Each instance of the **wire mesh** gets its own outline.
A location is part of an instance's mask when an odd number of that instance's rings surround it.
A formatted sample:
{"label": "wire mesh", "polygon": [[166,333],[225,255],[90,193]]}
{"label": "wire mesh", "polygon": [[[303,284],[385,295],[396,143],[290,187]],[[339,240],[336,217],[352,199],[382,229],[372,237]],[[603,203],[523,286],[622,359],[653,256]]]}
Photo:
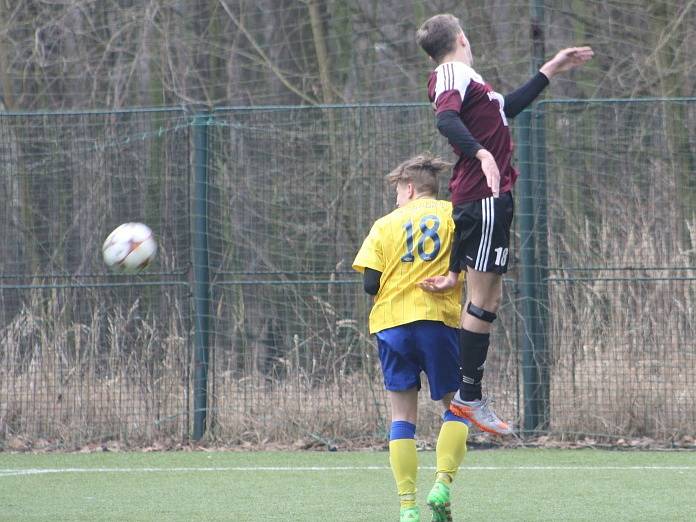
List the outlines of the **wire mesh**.
{"label": "wire mesh", "polygon": [[[26,114],[0,115],[0,153],[2,157],[0,240],[0,337],[2,365],[0,372],[0,421],[2,436],[23,436],[69,447],[106,438],[142,444],[163,438],[178,440],[188,436],[188,419],[190,307],[186,276],[189,263],[189,142],[188,119],[179,111],[126,111],[118,113]],[[111,274],[101,260],[101,244],[112,229],[125,221],[143,221],[154,229],[159,245],[159,255],[148,273],[138,276]]]}
{"label": "wire mesh", "polygon": [[[349,269],[356,252],[374,220],[393,209],[395,197],[383,177],[404,159],[429,149],[450,158],[441,140],[433,134],[432,110],[426,105],[377,105],[290,109],[224,110],[216,112],[212,149],[211,190],[213,203],[211,234],[215,317],[213,374],[216,421],[232,428],[231,418],[240,419],[241,426],[262,438],[277,432],[303,437],[308,433],[326,433],[335,440],[383,436],[389,425],[375,342],[367,336],[368,296],[364,294],[359,277]],[[517,373],[497,372],[497,367],[517,368],[512,318],[496,337],[502,345],[490,360],[490,388],[499,395],[502,411],[518,416]],[[433,416],[424,415],[419,431],[424,435],[435,433],[441,406],[428,405],[425,398],[423,407],[439,413]],[[230,385],[218,384],[219,377],[235,376],[247,386],[244,393],[228,394]],[[258,416],[259,401],[244,399],[250,395],[272,397],[262,404],[280,404]],[[506,308],[513,307],[514,297],[506,298]],[[445,198],[447,179],[442,179],[442,194]],[[303,423],[304,435],[296,424]]]}
{"label": "wire mesh", "polygon": [[[0,270],[0,436],[50,440],[65,447],[112,439],[140,444],[188,438],[193,418],[194,327],[191,291],[192,186],[194,117],[181,110],[87,113],[3,114],[0,127],[1,178]],[[214,110],[205,118],[209,281],[207,438],[226,443],[313,441],[324,444],[383,441],[389,418],[374,341],[366,334],[370,303],[350,262],[374,220],[394,208],[394,195],[382,177],[403,160],[426,149],[453,159],[433,127],[431,108],[425,105],[381,105]],[[549,379],[548,430],[560,434],[645,435],[668,439],[693,430],[695,262],[694,167],[694,100],[550,101],[538,105],[531,120],[533,197],[545,200],[546,215],[535,214],[538,282],[536,292],[548,354],[535,362]],[[519,291],[522,274],[519,231],[515,232],[500,319],[496,324],[484,384],[501,416],[521,422],[527,405],[520,345],[531,323]],[[154,228],[161,248],[156,265],[138,277],[110,275],[99,259],[101,240],[121,221],[143,220]],[[419,434],[427,439],[437,433],[440,408],[422,394]]]}
{"label": "wire mesh", "polygon": [[693,383],[696,378],[696,340],[694,305],[696,294],[696,203],[694,137],[687,129],[696,126],[696,103],[692,100],[631,101],[609,100],[576,103],[544,102],[540,106],[546,122],[545,159],[548,181],[548,282],[551,360],[551,416],[553,428],[562,432],[588,432],[620,436],[628,434],[668,438],[693,432],[696,398]]}

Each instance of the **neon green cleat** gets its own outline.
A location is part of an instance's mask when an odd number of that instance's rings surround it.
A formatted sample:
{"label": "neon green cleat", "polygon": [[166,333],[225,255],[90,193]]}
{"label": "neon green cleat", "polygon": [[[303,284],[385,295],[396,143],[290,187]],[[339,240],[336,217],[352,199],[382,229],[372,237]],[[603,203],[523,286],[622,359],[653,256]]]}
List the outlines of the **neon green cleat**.
{"label": "neon green cleat", "polygon": [[420,522],[420,512],[418,507],[412,507],[410,508],[401,508],[400,513],[400,522]]}
{"label": "neon green cleat", "polygon": [[432,522],[453,522],[450,503],[450,490],[449,486],[442,482],[436,481],[427,498],[427,503],[431,510],[432,514]]}

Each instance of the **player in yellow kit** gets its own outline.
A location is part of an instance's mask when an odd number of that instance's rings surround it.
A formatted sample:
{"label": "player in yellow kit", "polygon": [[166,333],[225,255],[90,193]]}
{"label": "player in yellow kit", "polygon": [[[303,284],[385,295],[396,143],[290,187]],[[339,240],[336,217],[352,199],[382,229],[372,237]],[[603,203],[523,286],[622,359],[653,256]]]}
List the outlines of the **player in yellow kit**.
{"label": "player in yellow kit", "polygon": [[389,449],[390,461],[400,500],[401,521],[418,521],[420,516],[415,497],[416,489],[417,459],[415,437],[417,418],[417,395],[420,388],[420,375],[423,371],[427,376],[432,400],[442,400],[445,411],[436,449],[437,459],[436,481],[427,499],[435,521],[451,521],[450,486],[465,454],[468,429],[466,421],[448,410],[449,403],[460,384],[458,327],[461,310],[461,281],[453,288],[440,294],[423,291],[417,284],[425,279],[447,271],[454,229],[451,203],[435,199],[438,191],[438,174],[449,168],[449,164],[429,154],[423,154],[402,163],[386,177],[396,189],[397,209],[375,222],[352,264],[355,270],[362,272],[365,290],[375,297],[369,320],[370,333],[376,334],[385,385],[390,399],[392,414]]}

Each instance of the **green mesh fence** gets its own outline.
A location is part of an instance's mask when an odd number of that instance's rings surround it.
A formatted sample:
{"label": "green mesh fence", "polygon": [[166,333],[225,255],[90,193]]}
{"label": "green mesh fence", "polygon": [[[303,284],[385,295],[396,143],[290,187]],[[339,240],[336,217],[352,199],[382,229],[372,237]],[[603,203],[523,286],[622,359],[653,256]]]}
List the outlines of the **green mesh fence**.
{"label": "green mesh fence", "polygon": [[[194,122],[194,114],[177,110],[58,114],[0,114],[1,203],[0,242],[0,437],[48,441],[62,447],[112,439],[137,444],[183,441],[203,426],[206,439],[228,444],[303,441],[327,444],[367,443],[383,439],[390,419],[374,343],[366,331],[370,301],[349,265],[374,220],[394,208],[394,197],[382,177],[403,159],[428,149],[453,159],[434,128],[431,109],[424,105],[377,105],[312,108],[217,109]],[[485,390],[496,398],[496,411],[532,432],[618,436],[648,435],[666,440],[694,431],[696,360],[694,325],[696,233],[693,134],[696,106],[693,100],[609,101],[543,102],[536,107],[528,130],[517,124],[520,167],[531,182],[532,192],[516,189],[517,213],[512,263],[486,369]],[[154,228],[160,247],[156,264],[138,276],[111,275],[100,261],[101,243],[111,229],[124,221],[142,221]],[[434,437],[441,408],[422,394],[419,435]],[[201,286],[193,243],[205,236],[209,280]],[[530,231],[519,229],[531,207],[533,256],[523,257]],[[541,412],[541,423],[527,427],[530,407]],[[198,215],[197,193],[206,194],[206,215]],[[207,291],[205,308],[191,298]],[[195,324],[206,325],[205,336],[195,336]]]}
{"label": "green mesh fence", "polygon": [[[428,149],[450,156],[445,145],[433,131],[433,115],[423,104],[275,110],[220,110],[215,112],[215,125],[211,133],[211,258],[213,286],[214,340],[211,344],[212,421],[215,433],[259,439],[279,437],[307,438],[309,433],[334,442],[383,438],[390,424],[374,340],[367,335],[367,317],[371,303],[351,265],[358,248],[376,218],[395,208],[395,194],[385,186],[384,175],[406,158]],[[492,371],[489,385],[504,398],[503,409],[508,415],[517,415],[516,373]],[[501,336],[502,344],[494,355],[491,367],[516,368],[514,342]],[[441,406],[430,404],[424,393],[423,406],[437,414],[422,416],[421,434],[436,432]],[[509,331],[515,314],[510,314],[501,331]],[[447,179],[442,179],[444,198]]]}
{"label": "green mesh fence", "polygon": [[[1,182],[0,187],[0,328],[0,437],[20,436],[61,445],[76,445],[104,439],[116,439],[139,444],[168,436],[179,440],[188,433],[188,403],[191,317],[186,275],[189,264],[189,120],[178,111],[143,112],[0,115]],[[160,250],[156,263],[148,273],[135,277],[111,275],[101,261],[101,244],[110,231],[124,221],[146,221],[157,233]]]}
{"label": "green mesh fence", "polygon": [[696,424],[696,222],[696,139],[691,131],[696,125],[696,100],[590,101],[582,103],[544,102],[538,108],[545,118],[545,162],[548,202],[548,233],[538,239],[548,245],[540,260],[548,266],[549,345],[551,357],[551,417],[553,430],[667,437],[693,432]]}

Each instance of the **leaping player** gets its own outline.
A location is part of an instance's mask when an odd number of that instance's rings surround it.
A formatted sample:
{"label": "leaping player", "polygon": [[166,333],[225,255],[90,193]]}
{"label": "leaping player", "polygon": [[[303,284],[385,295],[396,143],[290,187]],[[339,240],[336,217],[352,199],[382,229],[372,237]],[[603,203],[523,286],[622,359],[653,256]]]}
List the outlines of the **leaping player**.
{"label": "leaping player", "polygon": [[537,74],[514,92],[504,96],[494,91],[472,67],[473,59],[471,48],[458,19],[450,14],[439,14],[423,22],[416,35],[417,42],[437,65],[428,80],[428,95],[437,115],[437,128],[449,141],[458,157],[449,185],[453,207],[455,233],[448,274],[427,278],[420,284],[423,289],[434,292],[447,291],[455,285],[462,268],[467,271],[467,296],[461,319],[460,346],[462,381],[459,389],[450,404],[450,410],[458,416],[468,420],[484,431],[504,435],[512,432],[512,425],[499,419],[490,406],[489,397],[483,398],[481,385],[488,351],[491,326],[495,320],[502,297],[502,275],[507,271],[513,207],[512,189],[518,174],[511,164],[512,144],[508,121],[529,106],[556,74],[578,67],[593,57],[593,50],[587,46],[563,49],[541,67]]}

